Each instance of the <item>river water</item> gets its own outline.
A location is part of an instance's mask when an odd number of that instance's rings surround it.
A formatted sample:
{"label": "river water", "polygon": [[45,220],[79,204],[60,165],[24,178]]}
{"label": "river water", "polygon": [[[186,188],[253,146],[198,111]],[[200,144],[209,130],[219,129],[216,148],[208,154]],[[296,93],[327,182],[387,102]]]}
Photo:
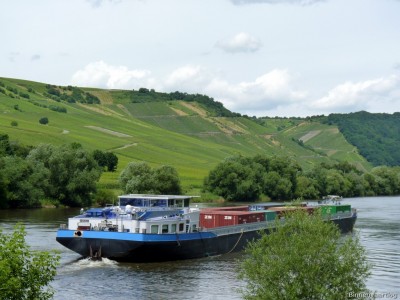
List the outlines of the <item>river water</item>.
{"label": "river water", "polygon": [[[58,250],[61,254],[61,263],[58,269],[58,273],[51,285],[56,291],[54,299],[64,300],[137,299],[241,299],[239,290],[245,284],[237,278],[239,263],[241,257],[240,253],[219,256],[215,257],[174,262],[141,264],[135,263],[119,263],[105,259],[101,261],[92,261],[81,259],[79,255],[61,246],[55,241],[56,231],[60,224],[66,223],[67,217],[79,214],[77,209],[40,209],[32,210],[0,211],[0,226],[4,232],[10,231],[15,223],[21,222],[25,225],[27,233],[26,240],[33,250]],[[358,209],[358,218],[354,231],[360,235],[361,242],[367,250],[368,259],[373,265],[372,274],[367,282],[368,288],[376,292],[397,294],[397,298],[400,299],[400,197],[373,197],[365,198],[344,199],[344,203],[349,203]]]}

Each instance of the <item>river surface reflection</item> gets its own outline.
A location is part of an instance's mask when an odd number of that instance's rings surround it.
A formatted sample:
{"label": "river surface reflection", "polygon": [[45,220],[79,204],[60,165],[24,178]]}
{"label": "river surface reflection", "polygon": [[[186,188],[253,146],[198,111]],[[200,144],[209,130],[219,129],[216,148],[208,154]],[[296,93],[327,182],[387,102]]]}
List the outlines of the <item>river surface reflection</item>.
{"label": "river surface reflection", "polygon": [[[119,263],[105,259],[101,261],[89,261],[60,245],[55,241],[56,231],[60,224],[66,223],[67,217],[79,214],[77,209],[39,209],[37,210],[8,210],[0,211],[0,227],[7,232],[16,222],[21,222],[26,226],[27,234],[26,241],[33,249],[44,250],[54,249],[61,252],[61,263],[55,280],[52,284],[56,291],[54,299],[62,300],[122,299],[241,299],[238,289],[245,284],[237,278],[238,265],[242,254],[238,253],[202,259],[198,259],[174,262],[141,264],[135,263]],[[400,300],[400,197],[372,197],[347,199],[343,201],[351,204],[358,209],[358,219],[356,224],[355,231],[360,234],[362,244],[366,247],[369,261],[373,264],[372,274],[367,283],[368,287],[373,291],[397,293]]]}

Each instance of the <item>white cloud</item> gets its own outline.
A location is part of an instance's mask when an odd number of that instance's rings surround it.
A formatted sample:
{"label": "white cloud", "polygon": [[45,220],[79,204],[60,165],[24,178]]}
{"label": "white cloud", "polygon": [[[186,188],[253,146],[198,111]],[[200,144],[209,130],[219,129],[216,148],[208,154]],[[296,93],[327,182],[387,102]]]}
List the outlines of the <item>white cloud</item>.
{"label": "white cloud", "polygon": [[298,102],[306,98],[306,92],[296,89],[293,84],[293,77],[288,70],[276,69],[262,75],[252,81],[245,81],[237,83],[232,83],[223,78],[216,72],[200,66],[184,66],[173,71],[162,84],[164,90],[169,91],[178,90],[184,92],[205,94],[223,103],[227,108],[237,112],[259,115],[260,110],[265,111],[280,106]]}
{"label": "white cloud", "polygon": [[242,5],[258,3],[273,4],[286,4],[284,3],[292,4],[296,4],[304,6],[307,5],[311,5],[320,2],[324,2],[327,0],[231,0],[232,3],[236,5]]}
{"label": "white cloud", "polygon": [[72,77],[72,84],[80,86],[93,86],[107,88],[111,89],[122,88],[130,89],[135,88],[143,87],[147,86],[149,81],[151,81],[150,75],[150,71],[146,70],[131,70],[124,66],[116,66],[110,65],[102,61],[87,64],[82,70],[78,70]]}
{"label": "white cloud", "polygon": [[227,52],[231,53],[246,52],[254,52],[258,50],[262,47],[262,43],[256,38],[244,32],[240,32],[233,37],[228,39],[221,40],[216,43],[216,46]]}
{"label": "white cloud", "polygon": [[194,66],[192,65],[188,65],[179,68],[171,72],[167,77],[165,81],[162,85],[164,85],[166,89],[171,90],[178,90],[184,92],[194,92],[192,93],[201,92],[208,85],[215,75],[210,71],[205,68],[198,65]]}
{"label": "white cloud", "polygon": [[35,54],[31,56],[31,61],[41,60],[39,59],[41,59],[41,55],[39,54]]}
{"label": "white cloud", "polygon": [[[101,6],[102,6],[102,4],[107,0],[85,0],[88,2],[93,6],[91,7],[97,8]],[[108,0],[109,3],[117,4],[123,1],[121,0]]]}
{"label": "white cloud", "polygon": [[221,79],[215,79],[205,88],[209,93],[215,96],[216,99],[224,103],[227,107],[233,111],[259,115],[261,111],[266,111],[275,107],[288,104],[295,103],[304,99],[307,93],[294,87],[292,77],[288,70],[276,69],[262,75],[254,80],[249,82],[241,82],[237,84],[233,84]]}
{"label": "white cloud", "polygon": [[332,112],[346,112],[364,110],[372,112],[384,111],[385,112],[391,112],[398,111],[400,106],[400,75],[392,75],[385,78],[381,78],[363,81],[354,83],[348,82],[341,84],[329,91],[327,95],[313,102],[311,107],[321,110]]}

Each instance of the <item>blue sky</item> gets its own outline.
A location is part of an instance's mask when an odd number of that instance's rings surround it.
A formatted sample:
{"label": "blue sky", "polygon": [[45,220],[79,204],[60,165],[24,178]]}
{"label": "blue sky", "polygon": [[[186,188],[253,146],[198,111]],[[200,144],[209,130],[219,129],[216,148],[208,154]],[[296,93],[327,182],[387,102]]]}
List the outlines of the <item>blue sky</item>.
{"label": "blue sky", "polygon": [[4,0],[0,12],[0,76],[25,79],[55,84],[130,89],[145,87],[167,92],[176,91],[206,94],[221,102],[233,111],[254,116],[304,116],[361,111],[393,113],[400,110],[400,0],[36,0]]}

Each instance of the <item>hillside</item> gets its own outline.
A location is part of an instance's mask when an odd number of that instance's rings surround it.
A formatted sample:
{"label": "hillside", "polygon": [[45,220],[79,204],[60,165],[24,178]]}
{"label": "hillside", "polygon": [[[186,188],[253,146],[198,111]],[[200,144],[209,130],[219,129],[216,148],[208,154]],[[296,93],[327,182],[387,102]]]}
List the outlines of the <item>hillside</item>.
{"label": "hillside", "polygon": [[348,141],[354,145],[360,150],[360,154],[375,166],[381,165],[394,166],[400,166],[400,113],[388,114],[373,114],[363,111],[360,112],[347,114],[330,114],[325,122],[329,124],[337,125]]}
{"label": "hillside", "polygon": [[[81,143],[86,149],[92,150],[97,149],[111,151],[119,156],[119,164],[117,172],[103,174],[100,184],[104,187],[117,188],[117,179],[120,172],[129,161],[145,161],[155,166],[168,164],[174,166],[180,174],[185,192],[201,189],[203,179],[216,164],[228,156],[239,154],[250,155],[261,153],[272,155],[285,155],[295,158],[305,170],[321,162],[344,160],[357,164],[362,169],[370,169],[371,165],[345,139],[336,126],[303,120],[279,119],[258,120],[233,113],[211,98],[201,95],[190,95],[178,92],[167,94],[144,89],[137,91],[109,90],[71,87],[58,87],[35,82],[0,77],[0,133],[8,134],[11,140],[16,140],[23,144],[32,145],[43,143],[61,144],[75,142]],[[50,122],[46,125],[40,124],[38,120],[46,116]]]}

